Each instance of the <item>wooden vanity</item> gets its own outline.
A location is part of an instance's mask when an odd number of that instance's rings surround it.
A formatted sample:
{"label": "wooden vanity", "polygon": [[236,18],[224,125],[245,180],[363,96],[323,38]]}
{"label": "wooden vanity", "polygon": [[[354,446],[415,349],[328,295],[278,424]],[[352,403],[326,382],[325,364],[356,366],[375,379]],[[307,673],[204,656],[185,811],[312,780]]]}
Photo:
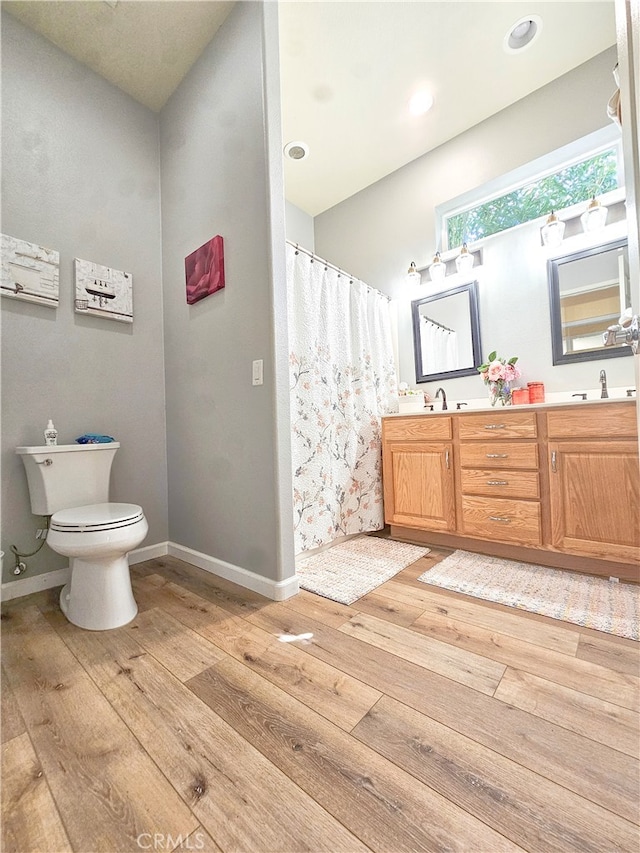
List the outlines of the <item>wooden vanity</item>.
{"label": "wooden vanity", "polygon": [[424,544],[439,545],[633,581],[640,581],[640,474],[635,400],[599,403],[513,407],[477,412],[448,412],[384,417],[382,423],[385,520],[391,527],[392,538]]}

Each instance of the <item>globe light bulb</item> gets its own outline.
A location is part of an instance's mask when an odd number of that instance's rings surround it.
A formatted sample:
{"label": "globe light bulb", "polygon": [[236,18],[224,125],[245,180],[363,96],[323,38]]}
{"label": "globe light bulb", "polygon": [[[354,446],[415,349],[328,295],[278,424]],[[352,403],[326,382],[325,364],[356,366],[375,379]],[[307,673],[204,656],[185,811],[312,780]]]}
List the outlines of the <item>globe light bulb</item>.
{"label": "globe light bulb", "polygon": [[467,272],[471,270],[474,264],[474,255],[468,250],[466,242],[464,242],[461,249],[460,253],[456,259],[456,268],[459,273]]}
{"label": "globe light bulb", "polygon": [[429,267],[429,272],[431,280],[435,283],[443,281],[446,275],[446,265],[442,260],[439,252],[436,252],[432,263]]}
{"label": "globe light bulb", "polygon": [[541,231],[543,244],[551,248],[560,246],[563,239],[565,228],[565,223],[558,219],[557,215],[552,211]]}
{"label": "globe light bulb", "polygon": [[409,268],[407,272],[407,280],[410,285],[417,285],[421,284],[421,276],[420,272],[416,268],[415,262],[412,261]]}

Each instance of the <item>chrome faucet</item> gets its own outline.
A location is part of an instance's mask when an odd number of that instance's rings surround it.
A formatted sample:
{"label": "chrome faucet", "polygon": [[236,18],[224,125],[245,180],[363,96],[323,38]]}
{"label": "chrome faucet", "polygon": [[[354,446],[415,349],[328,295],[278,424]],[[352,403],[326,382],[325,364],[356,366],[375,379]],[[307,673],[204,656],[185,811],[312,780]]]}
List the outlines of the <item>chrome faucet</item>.
{"label": "chrome faucet", "polygon": [[435,397],[437,400],[442,394],[442,410],[444,411],[448,409],[445,390],[441,387],[439,387],[436,392]]}
{"label": "chrome faucet", "polygon": [[600,371],[601,395],[601,399],[608,398],[607,381],[605,369]]}

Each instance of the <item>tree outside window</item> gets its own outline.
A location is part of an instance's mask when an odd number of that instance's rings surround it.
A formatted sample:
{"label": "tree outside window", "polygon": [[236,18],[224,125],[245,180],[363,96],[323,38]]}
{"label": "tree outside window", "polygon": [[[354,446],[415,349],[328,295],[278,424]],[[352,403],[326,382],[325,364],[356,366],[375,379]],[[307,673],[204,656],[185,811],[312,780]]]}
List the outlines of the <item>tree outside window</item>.
{"label": "tree outside window", "polygon": [[452,248],[481,239],[548,214],[553,210],[561,210],[572,205],[618,188],[617,152],[615,147],[581,162],[567,167],[553,174],[525,185],[504,195],[481,204],[471,209],[447,218],[448,247]]}

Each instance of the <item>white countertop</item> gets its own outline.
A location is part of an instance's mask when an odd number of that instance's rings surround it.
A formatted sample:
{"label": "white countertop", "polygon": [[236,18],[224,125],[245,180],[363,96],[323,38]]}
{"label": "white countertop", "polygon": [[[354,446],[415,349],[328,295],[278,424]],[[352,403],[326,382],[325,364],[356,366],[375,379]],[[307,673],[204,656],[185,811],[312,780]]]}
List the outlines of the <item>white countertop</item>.
{"label": "white countertop", "polygon": [[[487,397],[458,400],[454,399],[447,399],[447,414],[481,411],[492,411],[496,412],[539,409],[568,405],[575,406],[585,406],[612,403],[635,403],[635,394],[631,397],[627,396],[627,387],[608,389],[609,397],[601,399],[601,388],[586,390],[587,399],[583,400],[579,397],[572,397],[573,393],[585,393],[583,389],[573,392],[547,392],[545,402],[492,407]],[[442,414],[442,399],[437,399],[426,404],[426,408],[409,408],[384,416],[389,417]],[[465,403],[459,411],[456,407],[458,402]],[[427,407],[434,406],[433,412]],[[416,399],[415,404],[420,405]]]}

